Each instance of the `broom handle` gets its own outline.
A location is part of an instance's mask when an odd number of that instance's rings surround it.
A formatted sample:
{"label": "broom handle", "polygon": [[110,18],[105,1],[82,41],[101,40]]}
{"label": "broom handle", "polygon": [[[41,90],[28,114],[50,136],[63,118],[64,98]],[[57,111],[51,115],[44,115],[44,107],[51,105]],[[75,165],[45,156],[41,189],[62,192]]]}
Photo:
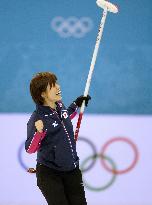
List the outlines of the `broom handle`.
{"label": "broom handle", "polygon": [[[107,15],[107,8],[105,8],[102,14],[102,16],[100,24],[98,33],[95,46],[92,59],[89,72],[85,88],[84,95],[85,96],[87,96],[88,95],[90,86],[93,73],[95,64],[96,62],[98,52],[100,43],[102,36],[105,22]],[[76,128],[75,135],[75,139],[77,142],[80,127],[83,116],[84,111],[85,107],[85,100],[84,100],[81,106],[79,115]]]}

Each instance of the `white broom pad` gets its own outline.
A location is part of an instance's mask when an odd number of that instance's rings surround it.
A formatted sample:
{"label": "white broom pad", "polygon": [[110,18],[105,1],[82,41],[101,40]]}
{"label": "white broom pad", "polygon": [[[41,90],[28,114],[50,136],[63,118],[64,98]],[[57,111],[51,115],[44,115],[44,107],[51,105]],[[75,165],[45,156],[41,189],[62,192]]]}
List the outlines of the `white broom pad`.
{"label": "white broom pad", "polygon": [[96,2],[98,6],[104,9],[107,9],[109,12],[116,13],[118,12],[118,7],[111,3],[107,1],[103,0],[97,0]]}

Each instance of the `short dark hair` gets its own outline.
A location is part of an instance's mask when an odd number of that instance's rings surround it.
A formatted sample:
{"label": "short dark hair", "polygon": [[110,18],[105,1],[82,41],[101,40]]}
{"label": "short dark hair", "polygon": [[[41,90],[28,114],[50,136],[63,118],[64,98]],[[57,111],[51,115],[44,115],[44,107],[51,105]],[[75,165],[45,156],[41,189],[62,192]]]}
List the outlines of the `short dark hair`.
{"label": "short dark hair", "polygon": [[36,74],[32,79],[30,83],[30,93],[34,102],[37,104],[43,105],[44,100],[41,95],[41,93],[46,91],[48,85],[49,83],[51,89],[52,86],[55,86],[55,84],[57,80],[57,79],[56,75],[50,72],[40,72]]}

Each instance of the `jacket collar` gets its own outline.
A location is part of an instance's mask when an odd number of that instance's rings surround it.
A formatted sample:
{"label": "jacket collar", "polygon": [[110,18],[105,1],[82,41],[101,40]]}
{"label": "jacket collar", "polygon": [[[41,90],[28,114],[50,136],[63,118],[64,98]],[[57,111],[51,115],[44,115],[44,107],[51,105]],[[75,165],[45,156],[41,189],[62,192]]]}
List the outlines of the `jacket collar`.
{"label": "jacket collar", "polygon": [[[52,108],[48,107],[50,106],[39,105],[41,104],[36,104],[36,111],[40,111],[41,112],[51,114],[49,113],[54,113],[56,110]],[[56,102],[57,107],[57,111],[59,109],[61,109],[62,105],[61,107],[61,102],[59,101],[60,102]]]}
{"label": "jacket collar", "polygon": [[36,104],[36,110],[41,112],[48,113],[52,113],[53,112],[53,108],[52,110],[49,106],[47,106]]}

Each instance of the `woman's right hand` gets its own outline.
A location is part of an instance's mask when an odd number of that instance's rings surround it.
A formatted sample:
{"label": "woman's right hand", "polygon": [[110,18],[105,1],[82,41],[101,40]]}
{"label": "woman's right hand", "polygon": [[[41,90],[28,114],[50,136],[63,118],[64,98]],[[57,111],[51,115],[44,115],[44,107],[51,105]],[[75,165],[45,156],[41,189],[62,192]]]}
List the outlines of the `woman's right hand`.
{"label": "woman's right hand", "polygon": [[44,124],[43,126],[43,121],[41,120],[39,120],[35,122],[35,126],[38,132],[43,132]]}

